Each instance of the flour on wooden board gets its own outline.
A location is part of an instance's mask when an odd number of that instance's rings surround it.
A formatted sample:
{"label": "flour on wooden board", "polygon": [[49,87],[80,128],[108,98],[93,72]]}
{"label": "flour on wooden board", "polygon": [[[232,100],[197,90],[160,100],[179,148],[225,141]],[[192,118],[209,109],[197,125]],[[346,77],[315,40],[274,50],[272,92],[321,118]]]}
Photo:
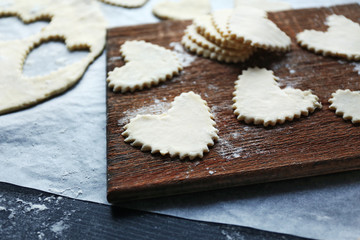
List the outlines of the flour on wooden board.
{"label": "flour on wooden board", "polygon": [[186,51],[185,50],[180,42],[172,42],[168,45],[173,48],[173,50],[176,54],[178,58],[178,59],[183,67],[187,67],[190,66],[192,62],[196,60],[196,56],[191,55]]}
{"label": "flour on wooden board", "polygon": [[360,74],[360,63],[354,63],[356,62],[350,64],[354,66],[354,69],[353,70],[358,73],[359,76]]}
{"label": "flour on wooden board", "polygon": [[145,106],[137,109],[127,110],[122,114],[125,116],[118,120],[118,125],[122,127],[129,122],[130,119],[135,117],[139,114],[161,114],[167,111],[171,106],[171,102],[166,102],[167,99],[164,96],[163,101],[156,99],[154,100],[154,104],[147,105],[145,102]]}

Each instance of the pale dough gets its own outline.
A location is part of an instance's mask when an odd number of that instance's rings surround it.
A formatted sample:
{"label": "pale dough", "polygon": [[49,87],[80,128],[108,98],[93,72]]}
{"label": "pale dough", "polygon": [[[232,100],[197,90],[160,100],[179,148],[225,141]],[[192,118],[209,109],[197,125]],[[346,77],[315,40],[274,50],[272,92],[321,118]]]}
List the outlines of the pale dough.
{"label": "pale dough", "polygon": [[249,48],[248,46],[244,46],[244,44],[236,42],[222,36],[215,27],[215,26],[212,20],[212,15],[203,15],[194,19],[193,24],[196,28],[199,34],[200,34],[208,40],[216,44],[221,47],[224,47],[234,49],[242,49],[245,47]]}
{"label": "pale dough", "polygon": [[153,8],[153,14],[158,17],[162,19],[169,19],[178,20],[193,19],[198,16],[209,13],[211,10],[211,6],[209,0],[184,0],[174,1],[164,0],[157,3]]}
{"label": "pale dough", "polygon": [[110,4],[127,8],[137,8],[142,6],[149,0],[99,0],[101,1]]}
{"label": "pale dough", "polygon": [[191,40],[187,34],[184,34],[184,35],[181,42],[185,49],[196,54],[204,57],[222,62],[231,63],[245,62],[250,56],[249,54],[245,54],[242,56],[232,56],[220,53],[218,53],[202,47],[196,43]]}
{"label": "pale dough", "polygon": [[209,41],[203,36],[197,32],[196,27],[195,25],[191,24],[186,28],[185,33],[193,42],[202,47],[208,49],[213,52],[219,53],[224,55],[233,56],[243,56],[243,57],[251,55],[253,51],[251,47],[247,47],[246,45],[243,45],[243,48],[238,50],[228,48],[224,48],[217,45]]}
{"label": "pale dough", "polygon": [[113,88],[113,91],[119,91],[124,92],[129,91],[133,92],[137,89],[141,90],[145,87],[150,87],[171,78],[182,70],[182,66],[176,55],[173,51],[167,49],[160,46],[142,41],[137,41],[126,41],[121,47],[121,53],[127,63],[124,66],[115,68],[114,70],[108,73],[107,83],[110,88]]}
{"label": "pale dough", "polygon": [[[286,51],[290,49],[291,43],[291,39],[270,20],[265,16],[267,16],[265,11],[259,9],[248,7],[242,7],[234,10],[230,16],[228,22],[228,34],[230,38],[248,44],[255,47],[262,48],[267,50],[278,51]],[[228,35],[224,34],[225,38]]]}
{"label": "pale dough", "polygon": [[245,6],[257,8],[267,11],[273,11],[271,12],[288,10],[292,9],[290,4],[286,2],[279,1],[263,0],[235,0],[235,7],[240,7]]}
{"label": "pale dough", "polygon": [[310,90],[304,91],[288,87],[284,89],[280,89],[273,72],[265,69],[255,68],[250,68],[247,70],[243,71],[239,78],[235,83],[234,102],[233,107],[235,115],[237,115],[239,120],[243,120],[247,123],[262,124],[265,126],[271,125],[273,126],[277,123],[283,123],[287,120],[291,121],[295,118],[298,118],[302,115],[308,115],[309,112],[313,112],[317,108],[321,108],[322,107],[316,95],[312,94]]}
{"label": "pale dough", "polygon": [[[22,40],[0,42],[0,114],[6,113],[27,107],[49,98],[66,90],[72,86],[82,77],[88,66],[103,50],[105,44],[106,24],[104,19],[95,1],[81,0],[64,0],[60,1],[40,0],[14,0],[4,8],[0,8],[0,16],[14,15],[18,16],[25,22],[32,22],[37,20],[50,18],[51,22],[42,31]],[[59,38],[64,39],[67,48],[71,50],[88,48],[89,54],[81,60],[44,76],[30,77],[26,77],[22,75],[22,69],[25,59],[30,51],[36,46],[44,42]]]}
{"label": "pale dough", "polygon": [[360,27],[359,23],[354,22],[347,18],[343,16],[339,15],[331,15],[327,17],[326,23],[329,27],[326,32],[324,32],[313,30],[306,30],[300,33],[296,36],[298,43],[303,47],[307,48],[307,49],[316,53],[321,53],[324,55],[328,55],[345,58],[349,60],[360,60]]}
{"label": "pale dough", "polygon": [[218,131],[215,127],[215,123],[208,107],[206,101],[202,100],[200,96],[192,92],[184,93],[175,98],[169,111],[160,115],[138,115],[129,122],[124,128],[126,129],[122,135],[126,137],[124,142],[132,142],[132,146],[141,146],[141,151],[151,151],[151,153],[155,153],[159,152],[163,155],[169,154],[171,158],[178,156],[182,159],[188,156],[191,160],[197,157],[203,158],[203,153],[209,151],[208,147],[214,145],[214,140],[218,139]]}
{"label": "pale dough", "polygon": [[351,120],[353,124],[354,123],[360,123],[360,91],[351,91],[347,89],[345,90],[337,90],[334,94],[333,92],[332,97],[329,101],[331,104],[329,108],[332,110],[335,110],[337,115],[344,116],[342,117],[346,120]]}
{"label": "pale dough", "polygon": [[229,37],[228,30],[228,21],[231,15],[233,14],[234,10],[235,9],[222,9],[220,10],[214,11],[211,15],[213,24],[216,29],[222,36],[223,37],[227,38]]}

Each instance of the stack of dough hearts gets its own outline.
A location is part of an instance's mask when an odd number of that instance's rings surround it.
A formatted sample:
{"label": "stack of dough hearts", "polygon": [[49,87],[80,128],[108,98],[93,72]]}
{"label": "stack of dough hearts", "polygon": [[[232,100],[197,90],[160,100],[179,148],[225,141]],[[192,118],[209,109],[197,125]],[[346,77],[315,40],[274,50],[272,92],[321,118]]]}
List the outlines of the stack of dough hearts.
{"label": "stack of dough hearts", "polygon": [[290,49],[291,42],[290,38],[271,21],[267,17],[266,11],[250,7],[241,6],[240,8],[219,10],[214,12],[210,15],[203,15],[196,18],[191,25],[186,28],[182,41],[183,46],[189,51],[201,56],[212,59],[229,63],[243,62],[250,58],[255,51],[260,48],[271,51],[279,51],[284,52]]}

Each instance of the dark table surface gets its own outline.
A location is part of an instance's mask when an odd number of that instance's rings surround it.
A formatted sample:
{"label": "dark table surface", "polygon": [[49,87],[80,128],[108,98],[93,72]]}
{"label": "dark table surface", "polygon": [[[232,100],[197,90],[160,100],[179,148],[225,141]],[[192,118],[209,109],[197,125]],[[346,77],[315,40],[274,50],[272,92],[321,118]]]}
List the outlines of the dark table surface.
{"label": "dark table surface", "polygon": [[306,239],[304,238],[279,233],[275,233],[246,227],[189,220],[152,213],[145,212],[72,199],[36,190],[5,183],[0,183],[0,239],[221,239],[228,240],[243,239],[285,240]]}

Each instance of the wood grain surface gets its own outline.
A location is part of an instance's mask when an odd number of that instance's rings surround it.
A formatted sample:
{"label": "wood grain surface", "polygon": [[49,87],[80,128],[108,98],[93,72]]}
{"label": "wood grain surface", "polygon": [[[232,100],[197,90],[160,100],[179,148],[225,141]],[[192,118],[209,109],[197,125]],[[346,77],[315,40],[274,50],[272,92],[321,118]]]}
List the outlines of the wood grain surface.
{"label": "wood grain surface", "polygon": [[[107,88],[107,127],[108,201],[112,203],[142,198],[147,198],[264,182],[318,175],[357,169],[360,169],[360,127],[335,115],[329,108],[328,100],[337,89],[359,90],[360,75],[355,69],[355,63],[339,59],[317,55],[298,46],[294,36],[305,29],[326,30],[325,19],[328,15],[335,14],[343,15],[360,23],[360,6],[356,4],[329,8],[294,10],[275,13],[269,13],[269,18],[292,38],[292,51],[282,54],[260,51],[244,64],[226,64],[199,57],[182,71],[180,75],[153,88],[126,94],[114,93]],[[201,95],[207,102],[215,117],[220,139],[203,159],[185,160],[143,152],[138,148],[126,143],[121,135],[125,124],[138,113],[160,113],[167,110],[168,105],[176,96],[189,91],[193,91]],[[289,86],[303,90],[312,89],[323,104],[323,108],[305,117],[273,127],[249,125],[238,121],[232,111],[232,94],[234,90],[234,82],[244,69],[256,66],[272,69],[279,80],[281,87]],[[179,42],[189,21],[167,21],[157,24],[125,27],[110,29],[107,35],[107,72],[125,64],[119,57],[119,47],[127,40],[145,40],[171,49],[170,43]]]}

